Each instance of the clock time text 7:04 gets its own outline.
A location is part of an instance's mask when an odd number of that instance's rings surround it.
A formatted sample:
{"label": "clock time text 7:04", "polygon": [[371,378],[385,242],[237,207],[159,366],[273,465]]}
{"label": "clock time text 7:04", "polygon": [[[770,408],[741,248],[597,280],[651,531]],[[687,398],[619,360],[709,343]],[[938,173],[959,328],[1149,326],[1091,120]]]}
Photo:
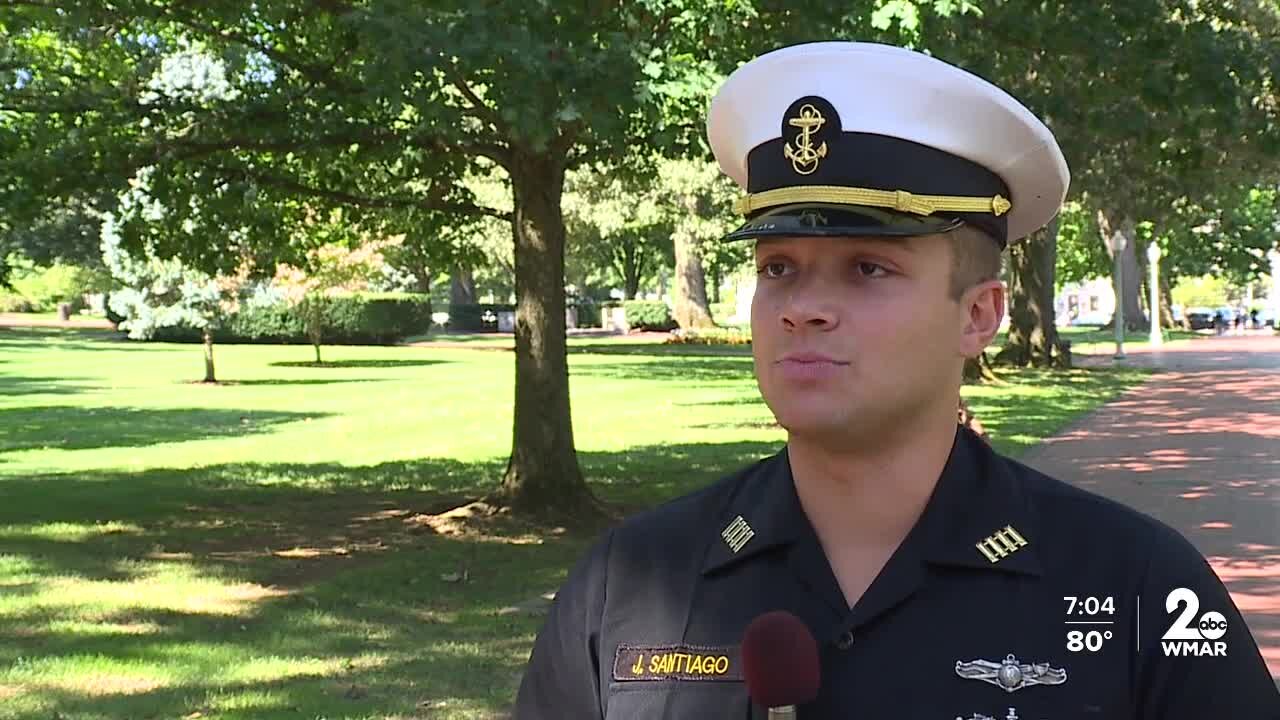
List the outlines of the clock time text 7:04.
{"label": "clock time text 7:04", "polygon": [[1093,616],[1103,613],[1110,614],[1115,614],[1115,605],[1114,598],[1110,596],[1102,598],[1091,596],[1080,598],[1076,596],[1063,596],[1067,604],[1067,616],[1083,614]]}

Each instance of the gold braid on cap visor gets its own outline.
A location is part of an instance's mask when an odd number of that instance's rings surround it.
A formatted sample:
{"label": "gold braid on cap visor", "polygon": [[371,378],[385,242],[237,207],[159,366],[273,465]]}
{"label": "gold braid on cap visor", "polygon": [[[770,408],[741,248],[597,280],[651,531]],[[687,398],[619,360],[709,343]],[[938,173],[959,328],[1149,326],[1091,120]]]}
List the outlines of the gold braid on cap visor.
{"label": "gold braid on cap visor", "polygon": [[782,188],[741,196],[734,204],[734,211],[742,215],[747,215],[757,210],[782,205],[807,202],[858,205],[889,208],[925,216],[941,211],[954,212],[992,213],[997,216],[1004,214],[1012,207],[1010,201],[999,195],[992,197],[974,197],[913,194],[905,191],[893,191],[825,185],[814,185]]}

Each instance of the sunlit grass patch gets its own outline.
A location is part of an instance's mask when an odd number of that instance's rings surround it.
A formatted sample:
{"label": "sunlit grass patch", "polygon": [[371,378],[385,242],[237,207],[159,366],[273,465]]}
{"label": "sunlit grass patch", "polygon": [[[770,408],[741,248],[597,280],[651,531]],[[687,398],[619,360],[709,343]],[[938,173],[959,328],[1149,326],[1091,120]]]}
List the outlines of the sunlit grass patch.
{"label": "sunlit grass patch", "polygon": [[[498,487],[511,441],[512,354],[491,350],[365,347],[325,348],[327,367],[308,367],[310,347],[230,346],[216,349],[223,386],[190,385],[203,369],[199,346],[143,345],[106,340],[101,334],[0,332],[0,563],[0,720],[166,718],[236,720],[497,718],[507,709],[540,621],[541,597],[558,586],[590,537],[517,524],[463,533],[427,519]],[[572,408],[580,465],[594,492],[609,502],[638,509],[697,488],[780,448],[786,437],[758,396],[749,353],[584,339],[570,344]],[[1002,372],[1005,384],[965,388],[965,395],[1002,450],[1016,453],[1145,377],[1139,370]]]}

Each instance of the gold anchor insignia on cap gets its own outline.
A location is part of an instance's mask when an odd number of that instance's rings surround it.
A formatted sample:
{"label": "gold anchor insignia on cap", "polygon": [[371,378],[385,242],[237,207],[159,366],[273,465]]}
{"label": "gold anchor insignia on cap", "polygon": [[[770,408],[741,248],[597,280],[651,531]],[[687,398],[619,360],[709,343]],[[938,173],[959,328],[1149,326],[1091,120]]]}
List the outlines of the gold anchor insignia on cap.
{"label": "gold anchor insignia on cap", "polygon": [[796,149],[792,149],[790,142],[784,144],[784,156],[792,161],[793,169],[799,174],[806,175],[813,173],[818,167],[819,161],[827,155],[827,145],[825,141],[815,148],[813,144],[813,136],[826,122],[820,111],[811,104],[806,103],[799,110],[799,116],[786,119],[789,126],[801,128],[796,140]]}
{"label": "gold anchor insignia on cap", "polygon": [[740,514],[721,532],[722,537],[733,553],[738,553],[755,534],[753,530]]}
{"label": "gold anchor insignia on cap", "polygon": [[1019,662],[1015,655],[1009,653],[1003,662],[999,663],[983,660],[975,660],[967,662],[956,661],[955,673],[961,678],[981,680],[1011,693],[1022,688],[1038,685],[1063,685],[1068,678],[1065,669],[1052,667],[1047,663],[1028,664]]}
{"label": "gold anchor insignia on cap", "polygon": [[1004,528],[976,543],[975,547],[993,564],[1022,548],[1029,544],[1027,540],[1010,525],[1006,525]]}

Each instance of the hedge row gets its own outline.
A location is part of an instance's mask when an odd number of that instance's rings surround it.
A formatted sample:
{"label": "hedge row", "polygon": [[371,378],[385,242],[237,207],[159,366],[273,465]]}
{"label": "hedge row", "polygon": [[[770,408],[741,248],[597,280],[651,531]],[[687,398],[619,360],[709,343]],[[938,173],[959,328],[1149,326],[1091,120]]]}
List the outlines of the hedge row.
{"label": "hedge row", "polygon": [[627,323],[630,328],[635,329],[659,331],[668,331],[674,329],[677,325],[668,306],[663,302],[639,301],[628,301],[623,303]]}
{"label": "hedge row", "polygon": [[[431,302],[426,294],[386,293],[330,297],[325,307],[324,344],[393,344],[409,336],[427,333],[431,325]],[[309,343],[302,320],[286,304],[243,308],[214,332],[214,341],[224,343],[265,343],[304,344]],[[197,342],[201,340],[201,330],[188,327],[170,327],[157,330],[154,340],[173,342]]]}

